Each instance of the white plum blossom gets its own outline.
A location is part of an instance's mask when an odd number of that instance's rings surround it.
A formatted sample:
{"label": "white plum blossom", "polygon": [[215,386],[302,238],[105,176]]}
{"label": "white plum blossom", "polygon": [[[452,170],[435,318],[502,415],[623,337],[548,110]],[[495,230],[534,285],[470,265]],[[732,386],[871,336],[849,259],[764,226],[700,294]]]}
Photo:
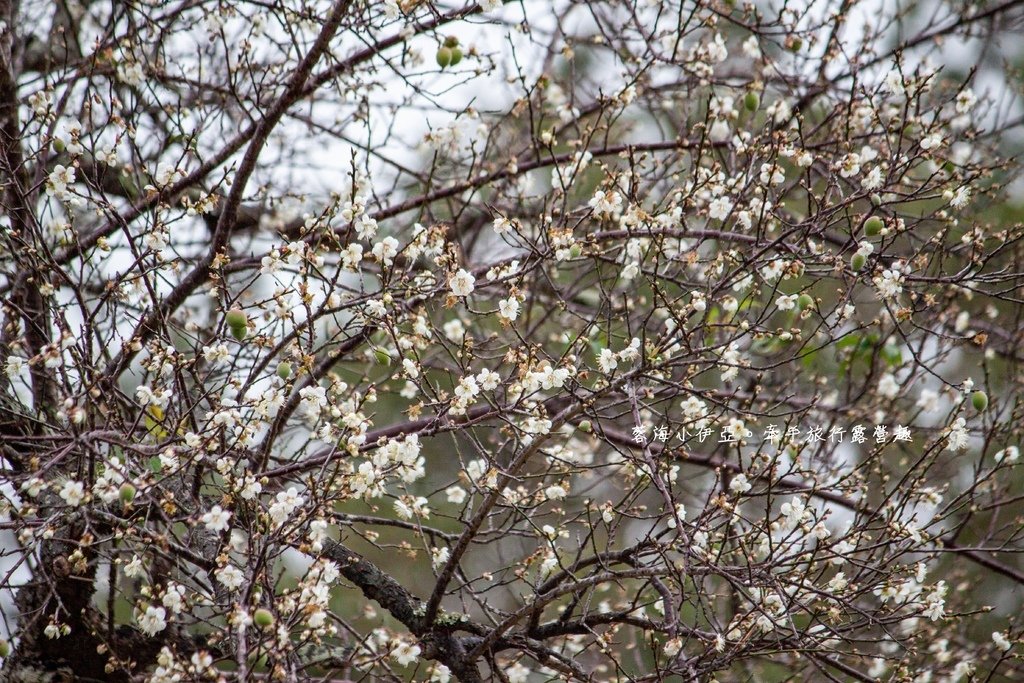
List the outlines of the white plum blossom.
{"label": "white plum blossom", "polygon": [[163,606],[173,614],[181,613],[185,606],[185,602],[186,586],[172,582],[169,583],[161,600]]}
{"label": "white plum blossom", "polygon": [[297,488],[293,486],[284,491],[279,492],[276,496],[275,501],[269,508],[269,513],[275,525],[280,526],[287,521],[297,508],[301,507],[305,502],[305,497],[299,495]]}
{"label": "white plum blossom", "polygon": [[236,590],[244,584],[245,576],[241,570],[232,564],[227,564],[214,572],[216,577],[223,586],[229,590]]}
{"label": "white plum blossom", "polygon": [[501,379],[500,374],[485,367],[476,377],[476,381],[478,382],[480,388],[485,391],[493,391],[500,385]]}
{"label": "white plum blossom", "polygon": [[421,653],[421,649],[419,645],[408,643],[404,641],[400,641],[395,646],[391,654],[392,658],[401,666],[408,666],[417,660]]}
{"label": "white plum blossom", "polygon": [[81,481],[69,480],[64,483],[59,492],[60,497],[64,500],[65,503],[73,507],[77,507],[85,501],[86,495],[84,485]]}
{"label": "white plum blossom", "polygon": [[519,301],[514,297],[510,297],[506,299],[499,301],[499,314],[501,318],[510,321],[515,321],[519,315],[520,305]]}
{"label": "white plum blossom", "polygon": [[602,372],[609,373],[616,369],[618,365],[618,359],[615,353],[611,349],[603,348],[598,357],[598,366]]}
{"label": "white plum blossom", "polygon": [[607,191],[601,190],[597,190],[588,205],[594,210],[595,215],[601,218],[606,218],[616,214],[620,210],[622,203],[622,197],[617,191],[611,190]]}
{"label": "white plum blossom", "polygon": [[999,463],[1005,461],[1010,463],[1015,462],[1019,459],[1020,453],[1018,446],[1007,446],[1007,447],[996,452],[993,457],[995,462]]}
{"label": "white plum blossom", "polygon": [[742,473],[735,474],[729,483],[729,489],[735,493],[742,494],[751,490],[751,486],[746,475]]}
{"label": "white plum blossom", "polygon": [[447,562],[450,556],[449,548],[445,547],[443,548],[431,548],[431,560],[432,566],[436,569],[443,567]]}
{"label": "white plum blossom", "polygon": [[878,385],[878,394],[886,398],[892,399],[896,397],[900,390],[900,385],[892,373],[884,373],[880,379]]}
{"label": "white plum blossom", "polygon": [[552,485],[545,489],[544,493],[546,498],[549,500],[560,500],[565,498],[567,494],[566,489],[560,485]]}
{"label": "white plum blossom", "polygon": [[839,162],[839,174],[844,178],[849,178],[858,175],[861,169],[861,157],[857,153],[851,152],[843,157]]}
{"label": "white plum blossom", "polygon": [[[431,673],[430,680],[429,678],[430,683],[450,683],[451,679],[451,673],[449,667],[440,663],[435,663]],[[496,2],[500,0],[492,0]]]}
{"label": "white plum blossom", "polygon": [[461,297],[469,296],[474,291],[475,277],[470,273],[464,269],[460,269],[449,279],[449,286],[451,291],[454,296]]}
{"label": "white plum blossom", "polygon": [[460,505],[464,503],[467,497],[467,493],[461,486],[454,485],[445,490],[446,498],[448,502],[456,505]]}
{"label": "white plum blossom", "polygon": [[145,611],[138,619],[139,628],[145,633],[151,636],[165,629],[167,625],[165,608],[157,606],[148,606]]}
{"label": "white plum blossom", "polygon": [[374,245],[372,251],[373,256],[384,265],[389,266],[393,264],[393,259],[398,254],[399,243],[397,239],[389,236]]}
{"label": "white plum blossom", "polygon": [[793,310],[796,306],[799,295],[781,295],[776,301],[776,306],[781,311]]}
{"label": "white plum blossom", "polygon": [[228,529],[230,525],[230,520],[232,516],[231,512],[222,509],[220,505],[215,505],[200,518],[202,522],[208,530],[216,532],[222,532]]}
{"label": "white plum blossom", "polygon": [[515,227],[513,221],[503,216],[499,216],[493,220],[492,227],[496,234],[501,235],[511,231]]}
{"label": "white plum blossom", "polygon": [[729,197],[723,196],[712,200],[709,205],[709,217],[716,220],[726,220],[733,207],[733,202]]}
{"label": "white plum blossom", "polygon": [[60,201],[68,198],[70,186],[76,182],[76,171],[74,167],[68,167],[57,164],[47,177],[46,188],[47,194],[53,196]]}
{"label": "white plum blossom", "polygon": [[807,508],[803,500],[795,496],[788,502],[781,506],[780,510],[785,519],[785,527],[788,531],[794,529],[812,516],[812,513]]}
{"label": "white plum blossom", "polygon": [[901,273],[895,269],[886,269],[879,276],[874,279],[875,284],[881,296],[886,299],[892,299],[898,296],[902,291],[902,284],[904,279]]}
{"label": "white plum blossom", "polygon": [[951,451],[958,451],[966,448],[969,441],[969,436],[966,427],[966,420],[962,417],[958,417],[954,422],[947,435],[946,448]]}

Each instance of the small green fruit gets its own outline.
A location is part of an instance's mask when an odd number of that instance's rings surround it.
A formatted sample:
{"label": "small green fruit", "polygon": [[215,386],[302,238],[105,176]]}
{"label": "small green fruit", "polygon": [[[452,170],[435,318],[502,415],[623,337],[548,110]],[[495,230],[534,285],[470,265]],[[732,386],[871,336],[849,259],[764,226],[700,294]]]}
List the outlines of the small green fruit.
{"label": "small green fruit", "polygon": [[450,48],[454,48],[459,46],[459,41],[457,37],[453,36],[447,36],[444,42],[444,47]]}
{"label": "small green fruit", "polygon": [[65,144],[60,139],[53,139],[53,145],[54,149],[59,153],[64,152],[66,148]]}
{"label": "small green fruit", "polygon": [[814,304],[814,299],[808,294],[804,293],[799,296],[797,303],[800,310],[804,310],[813,306]]}
{"label": "small green fruit", "polygon": [[582,247],[578,244],[573,244],[569,251],[570,258],[575,259],[579,258],[582,254]]}
{"label": "small green fruit", "polygon": [[390,364],[391,360],[391,356],[383,349],[375,349],[374,353],[377,364],[385,365]]}
{"label": "small green fruit", "polygon": [[979,411],[982,411],[986,409],[988,404],[988,398],[986,392],[978,390],[980,391],[974,391],[971,397],[971,401],[974,408]]}
{"label": "small green fruit", "polygon": [[860,252],[854,254],[851,260],[851,268],[855,271],[859,271],[865,267],[866,261],[866,256]]}
{"label": "small green fruit", "polygon": [[240,342],[245,340],[247,335],[247,328],[244,324],[240,326],[231,326],[230,331],[232,335],[236,340]]}
{"label": "small green fruit", "polygon": [[870,200],[873,206],[877,207],[881,205],[882,201],[881,196],[876,193],[872,193],[870,196]]}
{"label": "small green fruit", "polygon": [[802,49],[803,43],[802,39],[798,38],[794,38],[789,45],[789,50],[793,53],[797,53]]}
{"label": "small green fruit", "polygon": [[578,426],[579,430],[585,433],[590,433],[592,430],[592,426],[590,420],[582,420]]}
{"label": "small green fruit", "polygon": [[865,234],[870,237],[877,236],[881,231],[884,226],[882,219],[876,216],[869,217],[864,225]]}
{"label": "small green fruit", "polygon": [[756,92],[748,91],[744,97],[744,105],[747,110],[753,112],[759,108],[760,102],[760,97]]}
{"label": "small green fruit", "polygon": [[241,309],[233,308],[226,313],[226,322],[229,327],[245,327],[248,323],[248,319],[246,315]]}
{"label": "small green fruit", "polygon": [[286,361],[279,363],[277,370],[277,376],[281,379],[286,381],[291,374],[292,370],[291,362]]}
{"label": "small green fruit", "polygon": [[122,484],[119,490],[119,497],[123,504],[129,504],[133,501],[137,491],[135,486],[128,482]]}
{"label": "small green fruit", "polygon": [[443,69],[451,63],[452,57],[452,50],[446,47],[442,47],[437,50],[436,57],[437,64]]}
{"label": "small green fruit", "polygon": [[450,65],[453,66],[457,65],[462,60],[463,56],[461,49],[457,47],[453,47],[451,50],[451,56]]}
{"label": "small green fruit", "polygon": [[253,614],[253,622],[258,628],[265,629],[274,625],[274,617],[270,611],[264,608],[258,608]]}
{"label": "small green fruit", "polygon": [[11,649],[9,641],[6,639],[0,638],[0,657],[6,658],[10,655]]}

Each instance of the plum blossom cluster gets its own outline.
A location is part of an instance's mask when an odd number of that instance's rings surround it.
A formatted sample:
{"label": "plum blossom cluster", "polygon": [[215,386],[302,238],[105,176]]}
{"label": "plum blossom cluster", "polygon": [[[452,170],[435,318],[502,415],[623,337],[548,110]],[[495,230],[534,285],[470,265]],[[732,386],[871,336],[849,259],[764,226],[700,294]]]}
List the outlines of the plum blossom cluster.
{"label": "plum blossom cluster", "polygon": [[[1012,678],[1023,630],[995,597],[1021,588],[1020,367],[1024,232],[1014,213],[1019,88],[994,57],[1023,18],[1016,3],[933,7],[919,15],[888,3],[575,2],[299,2],[64,8],[36,1],[0,7],[2,51],[19,57],[0,66],[0,167],[0,443],[4,628],[0,635],[0,680],[33,681],[52,673],[113,683],[271,680],[576,681],[791,679],[943,681]],[[984,43],[975,63],[945,69],[954,44],[961,59]]]}

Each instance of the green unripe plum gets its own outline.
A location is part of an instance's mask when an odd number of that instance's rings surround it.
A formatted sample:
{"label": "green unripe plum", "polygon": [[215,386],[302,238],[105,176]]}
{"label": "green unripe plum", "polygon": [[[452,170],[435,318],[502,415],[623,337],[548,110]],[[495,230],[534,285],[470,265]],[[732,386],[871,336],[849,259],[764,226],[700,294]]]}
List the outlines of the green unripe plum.
{"label": "green unripe plum", "polygon": [[247,328],[244,324],[240,326],[231,326],[230,331],[232,335],[236,340],[240,342],[245,340],[247,335]]}
{"label": "green unripe plum", "polygon": [[592,426],[590,420],[583,420],[579,423],[578,427],[582,432],[586,433],[590,433],[592,430]]}
{"label": "green unripe plum", "polygon": [[122,484],[119,490],[119,497],[123,504],[129,504],[133,501],[137,491],[135,487],[131,483],[127,483]]}
{"label": "green unripe plum", "polygon": [[760,103],[760,97],[756,92],[748,91],[744,97],[744,105],[747,110],[752,112],[758,110]]}
{"label": "green unripe plum", "polygon": [[450,66],[455,66],[462,60],[463,56],[461,49],[457,47],[450,48],[451,54]]}
{"label": "green unripe plum", "polygon": [[6,639],[0,638],[0,657],[7,658],[11,651],[10,642]]}
{"label": "green unripe plum", "polygon": [[814,299],[808,294],[804,293],[799,296],[797,303],[800,310],[803,310],[812,307],[814,304]]}
{"label": "green unripe plum", "polygon": [[457,37],[453,36],[447,36],[444,42],[444,47],[450,48],[454,48],[459,46],[459,41]]}
{"label": "green unripe plum", "polygon": [[442,47],[437,50],[436,57],[436,62],[442,69],[446,67],[451,63],[452,57],[452,50],[446,47]]}
{"label": "green unripe plum", "polygon": [[382,349],[376,349],[374,352],[376,362],[379,364],[384,365],[390,364],[391,356],[387,352]]}
{"label": "green unripe plum", "polygon": [[789,45],[789,49],[792,53],[796,53],[800,51],[803,45],[802,39],[798,38],[794,38]]}
{"label": "green unripe plum", "polygon": [[258,608],[253,614],[253,622],[258,628],[265,629],[274,625],[274,617],[270,611],[264,608]]}
{"label": "green unripe plum", "polygon": [[988,404],[988,398],[986,392],[978,390],[980,391],[974,391],[971,397],[971,401],[974,408],[979,411],[982,411],[986,409]]}
{"label": "green unripe plum", "polygon": [[851,260],[851,268],[855,271],[859,271],[865,267],[866,261],[866,256],[861,253],[855,253]]}
{"label": "green unripe plum", "polygon": [[881,231],[884,226],[882,219],[876,216],[869,217],[864,225],[865,233],[868,236],[877,236]]}
{"label": "green unripe plum", "polygon": [[570,258],[574,259],[579,258],[582,254],[582,247],[578,244],[573,244],[569,251]]}
{"label": "green unripe plum", "polygon": [[248,324],[248,319],[245,313],[239,309],[233,308],[226,313],[226,322],[229,327],[246,327]]}
{"label": "green unripe plum", "polygon": [[280,379],[285,380],[291,375],[292,369],[291,363],[287,361],[279,363],[276,373]]}

